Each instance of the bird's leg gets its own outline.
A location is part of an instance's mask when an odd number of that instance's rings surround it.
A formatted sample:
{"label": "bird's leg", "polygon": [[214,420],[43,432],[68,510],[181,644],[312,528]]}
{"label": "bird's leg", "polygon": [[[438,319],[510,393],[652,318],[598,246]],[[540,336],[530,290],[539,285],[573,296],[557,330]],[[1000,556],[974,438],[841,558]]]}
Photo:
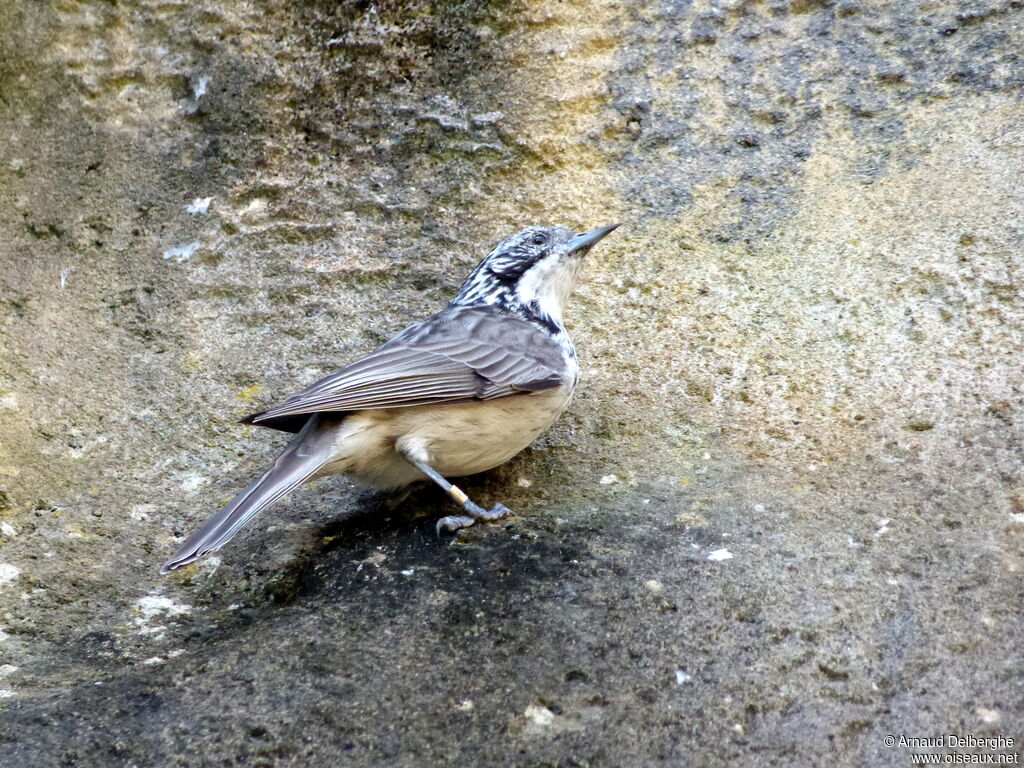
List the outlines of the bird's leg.
{"label": "bird's leg", "polygon": [[407,460],[444,490],[452,500],[461,505],[465,511],[466,515],[448,516],[439,519],[435,528],[439,536],[443,530],[450,533],[471,526],[478,520],[487,522],[502,519],[511,514],[511,510],[497,502],[491,510],[485,510],[475,503],[460,489],[448,481],[429,465],[405,454]]}

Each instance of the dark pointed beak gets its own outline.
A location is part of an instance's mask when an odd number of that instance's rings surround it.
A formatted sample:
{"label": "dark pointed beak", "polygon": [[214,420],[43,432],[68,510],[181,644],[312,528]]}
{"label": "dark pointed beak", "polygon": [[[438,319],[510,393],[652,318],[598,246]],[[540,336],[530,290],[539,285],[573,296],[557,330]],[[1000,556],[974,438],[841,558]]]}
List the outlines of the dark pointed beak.
{"label": "dark pointed beak", "polygon": [[588,248],[602,239],[620,226],[620,224],[614,224],[595,229],[589,232],[575,236],[568,242],[566,252],[571,253],[579,250]]}

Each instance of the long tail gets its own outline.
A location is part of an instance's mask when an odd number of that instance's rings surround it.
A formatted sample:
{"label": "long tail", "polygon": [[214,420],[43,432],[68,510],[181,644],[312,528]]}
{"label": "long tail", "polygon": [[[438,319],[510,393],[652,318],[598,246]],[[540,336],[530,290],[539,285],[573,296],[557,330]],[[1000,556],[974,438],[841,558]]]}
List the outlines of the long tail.
{"label": "long tail", "polygon": [[188,564],[225,545],[256,515],[308,479],[331,460],[334,435],[333,425],[322,425],[320,417],[315,415],[308,419],[307,423],[270,468],[258,479],[237,494],[231,502],[194,532],[162,567],[161,575]]}

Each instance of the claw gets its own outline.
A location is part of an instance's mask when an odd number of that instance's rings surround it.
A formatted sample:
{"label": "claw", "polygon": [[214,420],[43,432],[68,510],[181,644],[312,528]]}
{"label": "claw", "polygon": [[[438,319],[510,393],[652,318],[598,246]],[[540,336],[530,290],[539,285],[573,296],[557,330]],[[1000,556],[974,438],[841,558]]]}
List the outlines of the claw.
{"label": "claw", "polygon": [[453,533],[463,528],[471,526],[475,523],[475,518],[468,516],[447,516],[438,520],[436,526],[436,533],[439,538],[442,534],[442,532]]}
{"label": "claw", "polygon": [[473,515],[476,519],[490,522],[493,521],[503,519],[512,514],[512,511],[500,503],[496,503],[489,512],[482,509],[478,508],[478,514]]}
{"label": "claw", "polygon": [[466,501],[463,506],[468,515],[448,516],[439,519],[436,525],[436,531],[439,538],[443,532],[452,533],[471,526],[478,521],[491,522],[508,517],[513,512],[501,503],[496,503],[488,512],[471,501]]}

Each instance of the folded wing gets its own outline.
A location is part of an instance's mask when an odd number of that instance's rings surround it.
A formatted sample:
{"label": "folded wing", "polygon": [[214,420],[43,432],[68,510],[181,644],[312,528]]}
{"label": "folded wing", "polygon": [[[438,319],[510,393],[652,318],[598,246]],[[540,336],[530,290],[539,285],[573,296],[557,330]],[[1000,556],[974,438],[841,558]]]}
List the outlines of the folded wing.
{"label": "folded wing", "polygon": [[569,372],[563,348],[539,328],[521,317],[489,307],[453,308],[410,327],[369,355],[327,376],[269,410],[248,417],[242,422],[296,432],[311,413],[393,408],[487,400],[559,387],[567,383]]}

